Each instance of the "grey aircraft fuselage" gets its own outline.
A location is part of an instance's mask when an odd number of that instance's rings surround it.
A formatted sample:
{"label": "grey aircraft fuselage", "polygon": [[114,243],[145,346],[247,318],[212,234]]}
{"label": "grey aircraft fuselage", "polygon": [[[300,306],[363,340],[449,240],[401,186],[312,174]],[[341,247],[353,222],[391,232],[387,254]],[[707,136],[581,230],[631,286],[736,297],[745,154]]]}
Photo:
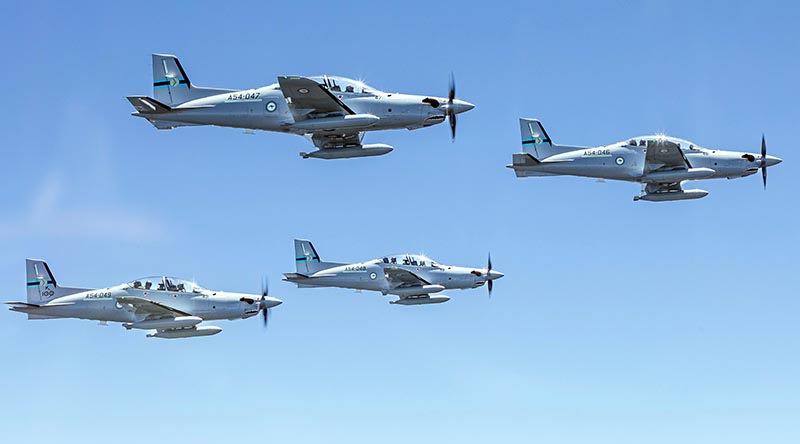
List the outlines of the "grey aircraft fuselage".
{"label": "grey aircraft fuselage", "polygon": [[246,319],[263,311],[266,320],[266,311],[280,304],[281,300],[269,296],[208,290],[191,281],[162,276],[138,279],[129,283],[97,289],[66,287],[58,285],[46,262],[29,258],[26,262],[27,272],[27,302],[7,302],[11,310],[28,314],[29,319],[73,318],[106,322],[121,322],[126,329],[157,330],[151,337],[176,338],[213,335],[222,331],[218,326],[198,325],[205,321]]}
{"label": "grey aircraft fuselage", "polygon": [[[109,322],[134,323],[141,321],[146,317],[138,313],[131,307],[119,302],[117,298],[134,297],[145,298],[191,314],[200,317],[204,320],[233,320],[249,318],[259,313],[258,300],[260,295],[223,292],[201,289],[190,293],[152,289],[135,288],[128,284],[122,284],[116,286],[87,290],[53,299],[35,308],[19,307],[11,307],[12,310],[48,317],[71,318]],[[254,300],[255,304],[243,302],[242,297]]]}
{"label": "grey aircraft fuselage", "polygon": [[[208,125],[289,133],[299,135],[309,134],[309,128],[306,124],[298,127],[279,85],[275,84],[253,89],[229,92],[197,99],[173,107],[169,116],[164,120],[199,125]],[[364,131],[375,131],[397,129],[418,129],[442,123],[446,117],[446,113],[442,107],[447,103],[448,98],[394,93],[384,93],[368,87],[360,89],[368,92],[352,92],[342,91],[333,93],[359,116],[370,116],[354,122],[348,128]],[[454,105],[459,113],[472,109],[474,105],[456,99]],[[423,100],[434,99],[442,105],[436,108]],[[358,83],[344,78],[324,76],[342,82]],[[330,130],[346,129],[344,127],[335,127]],[[316,81],[324,77],[311,77]]]}
{"label": "grey aircraft fuselage", "polygon": [[158,129],[170,129],[183,126],[207,125],[288,133],[308,137],[318,151],[300,154],[305,158],[336,159],[377,156],[390,152],[394,148],[386,144],[362,144],[365,132],[398,129],[415,129],[436,125],[449,118],[452,134],[455,138],[456,115],[471,110],[475,105],[455,98],[455,86],[452,80],[447,98],[441,97],[382,92],[357,80],[327,75],[311,77],[291,76],[279,76],[276,83],[262,87],[240,90],[201,87],[193,85],[176,56],[153,53],[153,98],[145,96],[131,96],[127,98],[136,110],[133,115],[147,120]]}
{"label": "grey aircraft fuselage", "polygon": [[761,153],[753,153],[704,148],[686,140],[662,135],[641,136],[609,145],[593,147],[555,145],[537,119],[520,119],[523,152],[514,154],[511,166],[518,177],[532,177],[565,175],[643,183],[643,193],[633,200],[663,201],[704,198],[709,192],[702,190],[684,190],[680,187],[684,181],[721,178],[732,179],[753,175],[761,169],[766,187],[766,168],[776,165],[783,160],[766,154],[766,144],[763,138]]}
{"label": "grey aircraft fuselage", "polygon": [[[645,183],[649,182],[648,176],[642,173],[645,162],[645,146],[631,145],[632,140],[648,140],[664,138],[674,141],[682,140],[670,137],[653,135],[638,137],[629,141],[598,147],[560,146],[568,151],[554,155],[534,167],[528,167],[531,175],[566,175]],[[703,148],[686,141],[682,141],[683,152],[694,168],[701,168],[714,171],[705,171],[696,179],[733,179],[749,176],[758,172],[760,154]],[[770,155],[767,159],[767,165],[772,166],[782,161]]]}
{"label": "grey aircraft fuselage", "polygon": [[446,302],[450,298],[446,296],[431,296],[431,294],[452,289],[471,289],[488,284],[490,292],[493,280],[503,277],[503,273],[491,269],[491,259],[486,268],[476,268],[452,266],[438,263],[422,255],[402,254],[349,264],[330,262],[322,262],[310,241],[297,239],[295,243],[296,257],[296,273],[285,273],[285,280],[296,284],[300,287],[332,287],[381,292],[384,295],[393,295],[401,297],[395,303],[405,305],[415,305]]}

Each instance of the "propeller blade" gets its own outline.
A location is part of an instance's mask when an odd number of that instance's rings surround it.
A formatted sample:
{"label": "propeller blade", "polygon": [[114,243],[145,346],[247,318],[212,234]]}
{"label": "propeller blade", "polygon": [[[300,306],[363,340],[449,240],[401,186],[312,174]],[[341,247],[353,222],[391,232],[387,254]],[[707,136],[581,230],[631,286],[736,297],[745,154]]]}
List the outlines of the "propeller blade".
{"label": "propeller blade", "polygon": [[268,278],[265,276],[262,277],[261,288],[261,293],[262,297],[268,296],[269,292],[269,289]]}
{"label": "propeller blade", "polygon": [[489,297],[490,298],[491,298],[493,287],[493,280],[491,280],[492,263],[491,258],[491,253],[488,254],[487,267],[487,286]]}
{"label": "propeller blade", "polygon": [[456,115],[452,108],[448,108],[448,115],[452,138],[453,142],[455,140],[456,132]]}
{"label": "propeller blade", "polygon": [[453,73],[451,71],[449,86],[449,91],[448,95],[449,103],[453,104],[452,103],[455,98],[455,82]]}
{"label": "propeller blade", "polygon": [[269,312],[270,310],[268,308],[264,307],[262,308],[263,316],[263,324],[264,328],[267,328],[268,326]]}
{"label": "propeller blade", "polygon": [[765,137],[762,133],[761,155],[762,159],[761,160],[762,177],[764,189],[766,189],[767,183],[767,164],[766,159],[767,153]]}

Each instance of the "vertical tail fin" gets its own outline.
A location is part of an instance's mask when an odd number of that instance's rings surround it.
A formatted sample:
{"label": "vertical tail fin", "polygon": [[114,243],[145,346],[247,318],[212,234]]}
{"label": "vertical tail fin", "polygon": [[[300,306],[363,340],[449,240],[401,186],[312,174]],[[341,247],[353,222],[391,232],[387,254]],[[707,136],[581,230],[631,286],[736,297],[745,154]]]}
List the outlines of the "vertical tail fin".
{"label": "vertical tail fin", "polygon": [[295,239],[294,241],[295,253],[296,269],[297,273],[306,274],[312,273],[318,271],[320,268],[319,264],[321,263],[320,258],[313,245],[309,240]]}
{"label": "vertical tail fin", "polygon": [[176,106],[191,100],[232,91],[233,90],[197,87],[192,84],[177,57],[173,55],[161,54],[152,54],[153,83],[154,99],[169,106]]}
{"label": "vertical tail fin", "polygon": [[26,276],[27,302],[31,304],[44,304],[51,300],[59,297],[90,290],[91,289],[65,287],[59,286],[49,267],[45,261],[36,259],[26,259]]}
{"label": "vertical tail fin", "polygon": [[153,82],[154,98],[163,103],[170,105],[176,105],[190,100],[189,90],[191,89],[191,83],[177,57],[170,55],[152,54]]}
{"label": "vertical tail fin", "polygon": [[552,151],[553,145],[552,141],[539,120],[533,119],[520,118],[520,126],[523,152],[533,155],[537,159],[542,159],[548,157]]}
{"label": "vertical tail fin", "polygon": [[26,274],[27,302],[37,304],[45,302],[56,297],[55,292],[57,285],[56,281],[51,272],[46,262],[40,260],[30,259],[26,259]]}

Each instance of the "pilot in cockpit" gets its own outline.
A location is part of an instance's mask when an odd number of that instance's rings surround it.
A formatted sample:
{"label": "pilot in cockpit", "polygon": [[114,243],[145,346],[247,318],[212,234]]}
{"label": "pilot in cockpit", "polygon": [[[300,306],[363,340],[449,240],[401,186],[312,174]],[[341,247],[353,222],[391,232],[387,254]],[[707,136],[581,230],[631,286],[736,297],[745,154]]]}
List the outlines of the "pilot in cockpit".
{"label": "pilot in cockpit", "polygon": [[346,92],[353,93],[354,91],[354,87],[352,85],[348,85],[345,90]]}

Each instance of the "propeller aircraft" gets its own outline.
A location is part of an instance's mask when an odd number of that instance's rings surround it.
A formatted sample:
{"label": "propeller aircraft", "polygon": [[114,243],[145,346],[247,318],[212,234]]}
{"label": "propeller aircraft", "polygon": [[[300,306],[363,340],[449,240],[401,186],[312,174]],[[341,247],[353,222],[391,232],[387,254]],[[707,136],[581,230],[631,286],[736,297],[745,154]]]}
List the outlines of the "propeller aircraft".
{"label": "propeller aircraft", "polygon": [[558,176],[564,175],[636,182],[642,183],[642,193],[634,197],[634,201],[670,201],[702,198],[708,195],[707,191],[699,189],[684,190],[682,186],[685,181],[693,180],[723,178],[732,179],[749,176],[761,170],[764,189],[767,183],[767,168],[782,162],[780,158],[768,155],[764,136],[762,135],[760,154],[704,148],[685,140],[662,135],[642,136],[609,145],[596,147],[580,147],[554,144],[538,120],[521,118],[520,123],[523,152],[513,154],[513,163],[507,167],[513,168],[518,177]]}
{"label": "propeller aircraft", "polygon": [[103,322],[120,322],[125,329],[155,330],[146,336],[166,339],[216,335],[223,330],[217,326],[199,325],[205,321],[245,319],[262,313],[264,325],[267,325],[270,309],[282,303],[279,299],[269,296],[264,283],[260,295],[225,292],[206,289],[191,281],[163,276],[144,278],[115,286],[98,289],[63,287],[58,284],[46,262],[40,260],[26,259],[27,287],[27,302],[8,302],[10,310],[25,313],[32,319],[78,318]]}
{"label": "propeller aircraft", "polygon": [[455,139],[457,115],[472,109],[474,105],[456,98],[454,81],[451,75],[448,97],[385,93],[356,80],[326,75],[314,77],[280,76],[276,84],[243,90],[197,87],[189,79],[178,58],[172,55],[152,54],[152,60],[154,97],[132,96],[127,98],[136,110],[133,115],[147,120],[158,129],[171,129],[176,127],[207,125],[279,132],[301,135],[308,138],[318,150],[300,153],[303,158],[335,159],[384,155],[393,150],[392,146],[385,144],[362,144],[364,134],[369,131],[397,129],[417,129],[438,124],[448,118],[453,140]]}
{"label": "propeller aircraft", "polygon": [[411,305],[433,304],[446,302],[451,298],[436,293],[450,289],[469,289],[487,285],[490,296],[493,288],[493,281],[503,277],[503,273],[493,270],[490,256],[486,268],[459,267],[440,264],[422,255],[407,254],[395,255],[351,264],[330,262],[323,262],[311,242],[307,240],[294,239],[295,251],[296,273],[284,273],[286,281],[294,283],[300,288],[317,287],[334,287],[361,290],[378,291],[385,295],[399,296],[398,300],[391,301],[390,304]]}

